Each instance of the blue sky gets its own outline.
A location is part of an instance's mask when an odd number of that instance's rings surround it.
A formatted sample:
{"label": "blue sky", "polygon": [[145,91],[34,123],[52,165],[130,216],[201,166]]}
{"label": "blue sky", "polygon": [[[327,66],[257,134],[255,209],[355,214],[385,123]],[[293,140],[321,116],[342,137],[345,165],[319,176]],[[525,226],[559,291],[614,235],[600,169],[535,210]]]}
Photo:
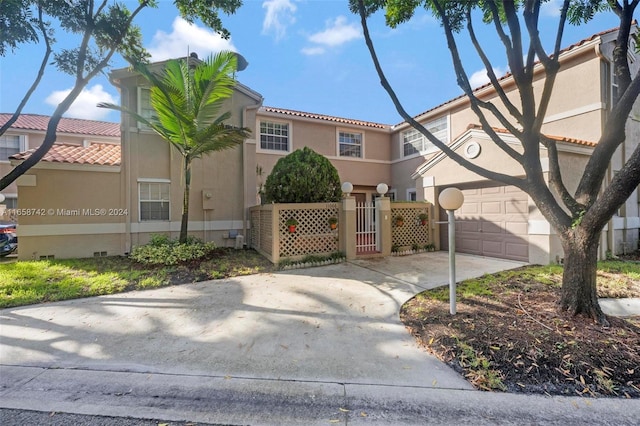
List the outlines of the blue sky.
{"label": "blue sky", "polygon": [[[237,75],[239,81],[261,94],[265,105],[389,124],[402,121],[389,98],[380,85],[363,38],[358,16],[350,13],[347,0],[247,0],[235,15],[222,17],[232,36],[227,42],[199,24],[191,25],[180,19],[171,1],[160,0],[158,9],[144,10],[137,21],[142,29],[145,47],[152,53],[154,60],[186,56],[187,52],[197,52],[201,58],[221,49],[235,50],[249,61],[249,67]],[[393,30],[384,26],[384,18],[380,13],[370,19],[370,30],[381,61],[390,81],[410,114],[415,115],[461,94],[456,84],[450,57],[441,27],[430,15],[420,10],[411,21]],[[0,112],[13,112],[34,78],[44,49],[38,45],[26,45],[0,59]],[[94,107],[100,101],[119,103],[119,94],[104,75],[91,81],[83,93],[65,116],[118,122],[118,113]],[[49,66],[42,82],[23,112],[49,115],[73,84],[73,79]],[[562,45],[567,46],[600,31],[617,26],[615,16],[609,11],[583,26],[568,26]],[[487,45],[488,51],[499,74],[507,72],[506,60],[492,29],[478,23],[477,27]],[[467,43],[461,43],[461,51],[467,71],[477,84],[481,84],[485,75],[481,64]],[[551,0],[544,8],[541,20],[541,34],[546,35],[555,33],[559,0]],[[58,32],[58,46],[73,44],[74,40]],[[113,62],[113,68],[122,68],[127,64],[118,56]],[[131,9],[137,3],[125,0]]]}

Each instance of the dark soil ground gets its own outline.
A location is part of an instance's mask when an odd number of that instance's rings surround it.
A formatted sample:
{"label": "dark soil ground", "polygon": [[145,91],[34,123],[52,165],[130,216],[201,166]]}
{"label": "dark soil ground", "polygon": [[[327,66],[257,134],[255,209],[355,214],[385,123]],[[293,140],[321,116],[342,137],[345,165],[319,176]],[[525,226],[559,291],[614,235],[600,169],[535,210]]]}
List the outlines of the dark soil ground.
{"label": "dark soil ground", "polygon": [[[584,317],[574,317],[560,312],[557,307],[561,277],[557,274],[550,274],[542,280],[539,274],[504,273],[485,277],[469,286],[459,285],[457,315],[450,315],[448,298],[442,298],[443,290],[424,292],[407,302],[401,310],[401,319],[420,345],[462,374],[478,389],[523,393],[640,398],[640,317],[624,319],[609,317],[610,327],[603,327]],[[640,280],[626,278],[624,296],[640,297]],[[640,258],[637,253],[627,259]]]}

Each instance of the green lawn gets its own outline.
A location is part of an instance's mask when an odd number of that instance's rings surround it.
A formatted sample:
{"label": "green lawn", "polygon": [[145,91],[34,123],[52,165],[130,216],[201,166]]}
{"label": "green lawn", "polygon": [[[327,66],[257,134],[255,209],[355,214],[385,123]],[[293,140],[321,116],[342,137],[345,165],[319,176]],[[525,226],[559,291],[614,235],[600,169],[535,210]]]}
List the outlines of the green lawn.
{"label": "green lawn", "polygon": [[[177,266],[143,266],[123,257],[36,261],[0,262],[0,308],[10,307],[116,293],[198,281],[244,275],[275,270],[275,266],[252,250],[220,250],[215,256],[205,260]],[[640,297],[640,262],[605,261],[599,263],[598,289],[600,297]],[[562,266],[532,266],[468,280],[458,288],[459,294],[491,294],[491,282],[515,280],[522,282],[537,282],[552,285],[561,285]],[[444,287],[433,292],[431,298],[442,292],[442,300],[448,300],[448,289]]]}
{"label": "green lawn", "polygon": [[123,257],[115,257],[57,260],[2,262],[0,266],[0,308],[12,307],[47,302],[118,293],[125,291],[147,289],[169,285],[271,271],[274,267],[265,258],[250,250],[246,251],[222,250],[216,256],[196,263],[174,266],[143,266]]}
{"label": "green lawn", "polygon": [[[527,283],[539,283],[551,286],[561,287],[563,269],[561,265],[549,265],[545,266],[535,265],[486,275],[462,282],[457,288],[457,294],[463,297],[482,296],[491,296],[495,288],[494,283],[507,283],[516,281],[527,288]],[[617,298],[640,297],[640,262],[615,260],[598,261],[597,290],[600,298]],[[449,301],[449,290],[447,286],[428,291],[429,297],[443,301]],[[500,287],[500,291],[505,291],[504,287]]]}

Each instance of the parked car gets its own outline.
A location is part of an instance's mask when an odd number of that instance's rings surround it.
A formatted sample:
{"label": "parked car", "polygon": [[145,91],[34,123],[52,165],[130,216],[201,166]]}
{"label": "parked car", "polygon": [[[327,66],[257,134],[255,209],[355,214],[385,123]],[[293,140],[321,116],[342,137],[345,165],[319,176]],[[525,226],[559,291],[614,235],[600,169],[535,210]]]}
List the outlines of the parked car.
{"label": "parked car", "polygon": [[18,246],[18,241],[15,223],[0,223],[0,257],[6,256],[16,251]]}

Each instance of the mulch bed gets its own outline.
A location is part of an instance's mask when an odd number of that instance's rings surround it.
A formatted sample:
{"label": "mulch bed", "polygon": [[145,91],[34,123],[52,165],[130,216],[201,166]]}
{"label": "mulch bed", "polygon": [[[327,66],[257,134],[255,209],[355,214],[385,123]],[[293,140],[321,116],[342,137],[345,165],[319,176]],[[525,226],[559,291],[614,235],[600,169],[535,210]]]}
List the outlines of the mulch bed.
{"label": "mulch bed", "polygon": [[610,327],[605,328],[584,317],[574,317],[558,311],[559,288],[552,285],[514,279],[492,284],[492,296],[458,297],[456,316],[449,315],[449,303],[418,295],[405,304],[401,311],[401,319],[420,344],[465,377],[478,389],[525,393],[560,395],[605,396],[628,398],[640,398],[640,318],[624,319],[609,317]]}

